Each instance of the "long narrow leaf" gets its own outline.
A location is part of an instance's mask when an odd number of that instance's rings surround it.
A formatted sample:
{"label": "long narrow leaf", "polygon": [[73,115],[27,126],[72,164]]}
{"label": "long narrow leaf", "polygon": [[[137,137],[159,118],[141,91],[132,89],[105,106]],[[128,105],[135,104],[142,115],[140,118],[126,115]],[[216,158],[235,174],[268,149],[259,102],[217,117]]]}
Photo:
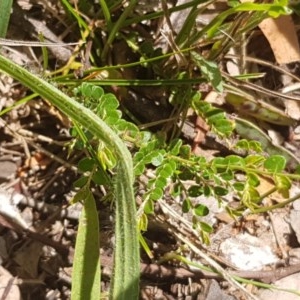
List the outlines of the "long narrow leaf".
{"label": "long narrow leaf", "polygon": [[[112,281],[114,281],[112,295],[131,295],[125,299],[137,299],[139,284],[139,276],[140,272],[139,259],[139,245],[137,225],[135,214],[135,200],[133,190],[133,168],[131,155],[127,148],[115,132],[95,114],[47,82],[31,73],[8,59],[0,55],[0,69],[13,77],[46,99],[63,112],[81,125],[86,128],[99,139],[103,141],[109,148],[114,150],[118,163],[118,169],[116,177],[116,185],[115,189],[116,203],[116,237],[115,256],[114,275],[117,279]],[[123,274],[117,274],[120,270],[122,270]],[[117,291],[113,290],[117,287]]]}
{"label": "long narrow leaf", "polygon": [[74,300],[88,299],[93,300],[100,300],[100,277],[99,242],[99,226],[97,210],[94,197],[89,188],[84,187],[81,191],[81,196],[83,197],[84,207],[80,218],[76,242],[72,274],[72,290],[71,299]]}
{"label": "long narrow leaf", "polygon": [[5,38],[7,30],[11,12],[13,0],[1,0],[0,3],[0,38]]}

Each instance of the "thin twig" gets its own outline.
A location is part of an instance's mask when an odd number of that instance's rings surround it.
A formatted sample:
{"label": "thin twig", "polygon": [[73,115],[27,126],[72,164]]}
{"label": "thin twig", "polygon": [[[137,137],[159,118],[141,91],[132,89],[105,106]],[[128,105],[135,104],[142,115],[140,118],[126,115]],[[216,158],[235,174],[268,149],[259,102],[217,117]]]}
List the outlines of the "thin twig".
{"label": "thin twig", "polygon": [[300,101],[300,97],[292,96],[284,94],[283,93],[274,91],[255,84],[248,82],[243,81],[232,77],[227,73],[225,72],[221,72],[228,82],[236,87],[240,87],[257,92],[258,92],[267,96],[270,97],[270,96],[283,99],[290,100]]}

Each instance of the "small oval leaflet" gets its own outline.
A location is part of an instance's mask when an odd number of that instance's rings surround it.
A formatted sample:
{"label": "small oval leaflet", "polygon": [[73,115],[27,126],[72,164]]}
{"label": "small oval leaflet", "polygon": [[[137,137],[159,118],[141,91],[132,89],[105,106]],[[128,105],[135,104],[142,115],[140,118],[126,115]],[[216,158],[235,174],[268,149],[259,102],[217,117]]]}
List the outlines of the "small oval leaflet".
{"label": "small oval leaflet", "polygon": [[268,171],[276,173],[279,172],[283,171],[286,165],[286,160],[283,156],[277,155],[273,155],[271,156],[265,160],[264,165],[264,166]]}

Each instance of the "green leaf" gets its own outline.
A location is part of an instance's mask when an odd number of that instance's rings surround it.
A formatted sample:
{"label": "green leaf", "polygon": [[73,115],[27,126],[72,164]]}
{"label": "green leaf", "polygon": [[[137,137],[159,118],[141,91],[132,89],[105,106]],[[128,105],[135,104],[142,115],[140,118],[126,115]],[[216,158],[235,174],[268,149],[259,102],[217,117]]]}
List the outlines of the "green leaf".
{"label": "green leaf", "polygon": [[84,176],[82,176],[73,183],[73,186],[77,188],[82,188],[88,181],[88,177]]}
{"label": "green leaf", "polygon": [[193,180],[195,176],[195,175],[192,171],[191,169],[187,168],[183,168],[182,170],[181,168],[179,175],[178,174],[179,179],[184,180]]}
{"label": "green leaf", "polygon": [[199,114],[205,116],[207,112],[208,112],[212,109],[212,105],[211,104],[207,102],[202,100],[195,97],[194,97],[192,102]]}
{"label": "green leaf", "polygon": [[177,156],[179,154],[180,150],[180,149],[182,146],[182,140],[178,139],[174,139],[176,140],[172,140],[169,146],[170,150],[169,153],[172,155]]}
{"label": "green leaf", "polygon": [[92,181],[98,185],[107,185],[111,183],[109,181],[107,175],[103,170],[97,170],[97,171],[93,173],[92,177]]}
{"label": "green leaf", "polygon": [[193,155],[192,160],[197,166],[198,167],[201,169],[208,167],[207,166],[207,161],[205,157],[201,156],[194,156]]}
{"label": "green leaf", "polygon": [[290,179],[286,176],[282,175],[275,175],[274,178],[275,184],[278,191],[284,198],[289,198],[289,192],[291,187],[291,183]]}
{"label": "green leaf", "polygon": [[78,162],[78,169],[82,171],[83,172],[92,171],[96,163],[93,158],[86,157],[82,159]]}
{"label": "green leaf", "polygon": [[139,176],[140,175],[144,172],[145,168],[145,164],[139,163],[141,164],[135,165],[134,170],[134,172],[135,176]]}
{"label": "green leaf", "polygon": [[246,189],[245,189],[242,195],[242,199],[241,199],[243,204],[247,207],[251,209],[252,209],[257,206],[256,205],[261,199],[261,198],[257,190],[254,188],[250,186]]}
{"label": "green leaf", "polygon": [[234,179],[234,173],[230,170],[227,171],[219,174],[222,179],[226,181],[230,181],[230,180]]}
{"label": "green leaf", "polygon": [[215,62],[208,61],[198,54],[197,52],[191,51],[191,54],[192,58],[201,70],[202,74],[207,80],[216,90],[216,91],[221,92],[223,91],[223,86],[222,77],[218,66]]}
{"label": "green leaf", "polygon": [[239,156],[235,155],[230,155],[225,158],[225,160],[230,167],[233,166],[241,167],[245,167],[245,163],[243,158]]}
{"label": "green leaf", "polygon": [[177,181],[176,183],[174,183],[172,187],[170,192],[173,197],[176,197],[180,195],[182,191],[182,188],[181,183],[180,185]]}
{"label": "green leaf", "polygon": [[197,197],[203,194],[203,188],[201,186],[195,185],[196,186],[192,186],[188,188],[188,192],[187,190],[189,196],[192,197]]}
{"label": "green leaf", "polygon": [[255,152],[259,153],[263,152],[262,146],[260,142],[251,140],[250,142],[249,140],[249,150],[251,150]]}
{"label": "green leaf", "polygon": [[152,200],[150,199],[149,198],[144,206],[144,212],[147,214],[153,214],[154,212],[154,204]]}
{"label": "green leaf", "polygon": [[195,215],[203,217],[209,214],[209,210],[208,207],[202,204],[197,204],[193,209],[193,210],[195,214]]}
{"label": "green leaf", "polygon": [[135,175],[137,176],[142,174],[145,168],[145,165],[151,163],[152,159],[156,157],[156,156],[160,156],[161,154],[160,150],[154,150],[155,146],[155,142],[151,141],[146,147],[141,148],[139,152],[136,153],[133,159]]}
{"label": "green leaf", "polygon": [[163,190],[161,188],[157,188],[157,187],[155,188],[151,191],[150,198],[151,199],[156,201],[157,200],[161,199],[163,196]]}
{"label": "green leaf", "polygon": [[200,220],[199,224],[200,222],[200,226],[203,231],[208,233],[212,233],[213,231],[213,229],[208,223],[202,222]]}
{"label": "green leaf", "polygon": [[232,133],[234,129],[234,122],[225,118],[225,115],[223,119],[218,119],[213,122],[212,130],[219,135],[227,137],[229,137]]}
{"label": "green leaf", "polygon": [[5,38],[6,36],[8,26],[10,18],[10,16],[12,8],[13,1],[11,0],[1,0],[0,3],[0,38]]}
{"label": "green leaf", "polygon": [[96,100],[102,99],[100,98],[104,95],[104,91],[102,87],[98,86],[92,85],[91,97]]}
{"label": "green leaf", "polygon": [[282,6],[278,6],[280,5],[276,6],[275,5],[273,6],[272,6],[268,12],[269,16],[273,18],[276,18],[280,16],[281,15],[287,15],[292,13],[291,9],[287,8],[289,7]]}
{"label": "green leaf", "polygon": [[101,281],[100,277],[101,273],[100,271],[99,240],[99,228],[97,208],[96,209],[95,201],[92,194],[88,188],[83,188],[82,199],[84,205],[79,222],[79,226],[77,232],[72,275],[72,285],[71,298],[75,300],[85,299],[98,300],[100,299],[100,287]]}
{"label": "green leaf", "polygon": [[141,131],[140,134],[140,141],[138,141],[142,144],[141,145],[140,147],[142,148],[148,145],[150,142],[152,135],[152,133],[148,131]]}
{"label": "green leaf", "polygon": [[108,124],[112,126],[116,125],[117,122],[119,122],[121,115],[122,114],[118,111],[110,111],[103,114],[102,119]]}
{"label": "green leaf", "polygon": [[104,91],[102,87],[93,85],[93,84],[86,82],[84,82],[76,89],[77,93],[79,92],[84,96],[88,98],[92,98],[98,100],[104,95]]}
{"label": "green leaf", "polygon": [[235,148],[244,150],[248,152],[250,148],[249,143],[249,141],[244,139],[240,140],[236,143]]}
{"label": "green leaf", "polygon": [[74,95],[77,97],[78,101],[83,102],[83,104],[87,107],[91,109],[96,109],[97,103],[99,103],[101,98],[104,94],[104,90],[99,86],[96,86],[90,83],[84,82],[80,85],[80,86],[74,89]]}
{"label": "green leaf", "polygon": [[209,125],[211,125],[211,130],[215,132],[217,134],[223,137],[224,136],[230,136],[232,133],[235,126],[235,123],[231,120],[227,119],[226,115],[224,111],[218,108],[216,108],[209,103],[198,99],[200,97],[193,97],[192,104],[192,106],[198,115],[199,115],[206,120]]}
{"label": "green leaf", "polygon": [[189,159],[191,156],[192,151],[191,150],[191,146],[189,145],[183,145],[180,149],[180,156],[184,159]]}
{"label": "green leaf", "polygon": [[217,174],[213,173],[211,177],[211,181],[212,180],[214,181],[215,185],[222,185],[223,183],[223,182],[220,177],[219,174]]}
{"label": "green leaf", "polygon": [[155,187],[162,189],[164,189],[167,185],[167,179],[165,177],[159,176],[155,181]]}
{"label": "green leaf", "polygon": [[[201,230],[200,231],[200,233],[201,239],[204,244],[208,246],[210,245],[210,241],[209,234],[202,230]],[[202,228],[201,227],[200,225],[200,229]]]}
{"label": "green leaf", "polygon": [[212,168],[205,168],[207,169],[202,169],[202,178],[207,181],[213,179],[215,175],[216,171]]}
{"label": "green leaf", "polygon": [[[139,140],[142,138],[144,138],[136,125],[128,122],[122,119],[120,120],[119,120],[115,126],[116,129],[120,132],[135,139]],[[137,143],[141,141],[136,141]]]}
{"label": "green leaf", "polygon": [[175,170],[174,169],[174,165],[170,163],[166,163],[159,169],[158,170],[158,174],[163,177],[168,178],[172,176]]}
{"label": "green leaf", "polygon": [[255,187],[256,187],[260,184],[260,180],[258,176],[254,173],[253,172],[249,172],[248,174],[247,172],[247,182],[250,186]]}
{"label": "green leaf", "polygon": [[216,157],[211,161],[211,165],[212,171],[213,169],[215,173],[222,173],[226,171],[228,166],[228,162],[225,158],[221,157]]}
{"label": "green leaf", "polygon": [[189,198],[185,198],[183,201],[182,206],[182,212],[184,213],[188,213],[190,210],[192,205],[190,200]]}
{"label": "green leaf", "polygon": [[138,224],[138,228],[142,231],[147,231],[148,227],[148,218],[146,214],[144,213],[140,216]]}
{"label": "green leaf", "polygon": [[210,186],[206,185],[203,187],[203,192],[204,196],[208,197],[211,196],[212,192],[212,188]]}
{"label": "green leaf", "polygon": [[148,40],[149,41],[145,41],[140,45],[140,49],[139,49],[143,55],[146,55],[148,57],[152,57],[152,55],[154,51],[153,43],[152,42]]}
{"label": "green leaf", "polygon": [[117,163],[116,157],[115,156],[113,152],[107,147],[102,145],[100,142],[97,153],[97,158],[98,158],[100,163],[104,170],[111,169],[115,167]]}
{"label": "green leaf", "polygon": [[171,175],[172,174],[173,176],[173,174],[176,170],[177,169],[177,165],[176,161],[172,160],[169,160],[167,164],[169,169],[170,167],[172,171]]}
{"label": "green leaf", "polygon": [[108,112],[109,111],[117,111],[115,110],[119,107],[119,103],[115,95],[111,93],[107,93],[102,96],[100,104],[103,109],[104,110]]}
{"label": "green leaf", "polygon": [[216,108],[212,107],[205,115],[208,121],[208,124],[211,125],[215,123],[216,121],[224,119],[225,115],[224,111],[218,108]]}
{"label": "green leaf", "polygon": [[160,151],[156,156],[152,157],[151,162],[152,165],[155,166],[160,166],[162,163],[164,159],[164,156]]}
{"label": "green leaf", "polygon": [[237,191],[243,191],[245,187],[245,184],[241,182],[237,182],[233,183],[233,188]]}
{"label": "green leaf", "polygon": [[215,195],[219,196],[223,196],[228,194],[228,190],[227,189],[220,186],[216,186],[215,188],[214,186],[214,191]]}
{"label": "green leaf", "polygon": [[92,91],[92,85],[88,83],[84,82],[83,84],[76,88],[74,90],[76,94],[79,94],[83,96],[91,97]]}
{"label": "green leaf", "polygon": [[80,202],[82,202],[82,200],[86,198],[87,193],[85,188],[81,188],[79,191],[78,190],[72,199],[71,199],[70,203],[73,204]]}
{"label": "green leaf", "polygon": [[69,133],[71,137],[77,137],[78,136],[78,132],[76,128],[76,126],[75,128],[74,126],[70,128]]}
{"label": "green leaf", "polygon": [[228,0],[227,4],[228,2],[228,6],[233,7],[235,7],[239,5],[241,3],[237,0]]}
{"label": "green leaf", "polygon": [[273,155],[271,156],[265,160],[264,164],[264,168],[268,170],[269,172],[276,173],[280,172],[284,170],[286,165],[286,160],[283,156],[277,155]]}
{"label": "green leaf", "polygon": [[228,160],[226,158],[222,157],[215,157],[212,161],[212,166],[216,166],[227,167],[228,165]]}
{"label": "green leaf", "polygon": [[265,161],[265,157],[264,157],[261,155],[248,155],[244,160],[247,167],[254,167],[256,168],[262,166],[264,161]]}

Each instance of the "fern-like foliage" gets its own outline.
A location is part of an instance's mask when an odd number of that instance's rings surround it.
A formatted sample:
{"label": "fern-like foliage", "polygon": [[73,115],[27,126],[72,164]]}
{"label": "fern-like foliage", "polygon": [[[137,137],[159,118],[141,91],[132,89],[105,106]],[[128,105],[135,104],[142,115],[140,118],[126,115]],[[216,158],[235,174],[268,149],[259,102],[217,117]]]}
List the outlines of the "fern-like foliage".
{"label": "fern-like foliage", "polygon": [[[209,235],[214,229],[202,219],[209,213],[209,208],[197,199],[201,196],[215,198],[220,204],[227,205],[228,197],[234,197],[240,201],[239,207],[234,209],[227,206],[227,210],[233,217],[240,214],[247,208],[254,211],[262,206],[263,195],[261,195],[258,188],[262,180],[266,178],[274,184],[270,192],[278,191],[283,197],[288,198],[291,185],[290,175],[284,172],[286,163],[285,158],[279,155],[267,156],[262,152],[261,145],[256,141],[241,140],[231,147],[241,150],[243,156],[235,155],[230,155],[226,157],[218,157],[208,160],[202,156],[197,156],[192,153],[190,145],[184,144],[182,139],[177,138],[167,142],[160,135],[145,131],[140,131],[136,125],[127,121],[122,118],[122,113],[119,109],[119,102],[113,94],[104,92],[102,88],[88,83],[84,83],[74,90],[75,98],[97,114],[102,119],[125,141],[130,145],[133,156],[134,170],[136,178],[146,173],[149,179],[145,182],[146,190],[142,196],[143,202],[143,212],[139,216],[140,229],[147,230],[147,215],[153,214],[156,201],[164,199],[167,192],[170,197],[180,197],[182,214],[191,214],[193,225],[205,243],[209,243]],[[89,132],[88,128],[76,128],[78,137],[81,141],[87,141],[81,145],[93,145],[88,150],[90,155],[79,162],[78,166],[81,171],[92,173],[89,177],[84,175],[76,182],[77,186],[82,187],[90,177],[96,184],[111,184],[106,171],[114,168],[116,161],[112,151],[99,141],[95,142]],[[199,92],[190,92],[191,99],[187,101],[193,107],[194,111],[206,121],[212,131],[222,138],[228,138],[234,132],[234,121],[230,120],[223,111],[202,100]]]}

